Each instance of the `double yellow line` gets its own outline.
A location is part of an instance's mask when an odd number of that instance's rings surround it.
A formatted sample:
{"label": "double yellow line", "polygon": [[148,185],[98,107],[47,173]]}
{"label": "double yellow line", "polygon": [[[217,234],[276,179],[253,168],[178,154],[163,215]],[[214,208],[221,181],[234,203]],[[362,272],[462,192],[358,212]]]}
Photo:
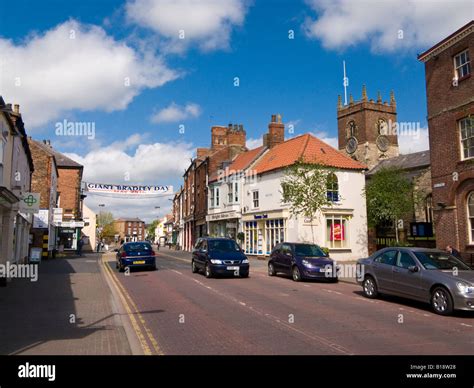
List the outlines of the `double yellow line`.
{"label": "double yellow line", "polygon": [[[159,355],[164,355],[151,331],[146,324],[144,319],[134,301],[124,287],[117,278],[115,274],[111,269],[107,262],[104,259],[103,255],[101,261],[105,269],[105,271],[109,276],[113,285],[114,285],[130,320],[133,328],[137,336],[143,351],[145,355],[150,355],[154,354]],[[151,344],[152,348],[148,345]]]}

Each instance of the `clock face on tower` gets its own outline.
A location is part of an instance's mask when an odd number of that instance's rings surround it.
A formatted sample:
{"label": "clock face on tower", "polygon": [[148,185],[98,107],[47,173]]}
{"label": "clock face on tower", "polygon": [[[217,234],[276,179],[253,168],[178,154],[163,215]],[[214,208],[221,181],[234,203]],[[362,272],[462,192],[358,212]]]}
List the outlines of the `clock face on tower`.
{"label": "clock face on tower", "polygon": [[356,138],[352,136],[347,140],[346,147],[346,152],[350,154],[352,154],[356,151],[358,146],[358,142]]}

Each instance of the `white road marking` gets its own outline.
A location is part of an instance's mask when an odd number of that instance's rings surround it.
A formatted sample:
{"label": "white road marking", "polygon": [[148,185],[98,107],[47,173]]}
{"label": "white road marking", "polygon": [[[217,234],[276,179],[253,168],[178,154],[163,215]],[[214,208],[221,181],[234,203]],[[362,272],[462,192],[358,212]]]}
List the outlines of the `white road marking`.
{"label": "white road marking", "polygon": [[183,273],[179,271],[172,269],[171,271],[181,275],[183,275]]}
{"label": "white road marking", "polygon": [[474,327],[472,325],[466,324],[465,323],[461,323],[462,326],[470,327]]}

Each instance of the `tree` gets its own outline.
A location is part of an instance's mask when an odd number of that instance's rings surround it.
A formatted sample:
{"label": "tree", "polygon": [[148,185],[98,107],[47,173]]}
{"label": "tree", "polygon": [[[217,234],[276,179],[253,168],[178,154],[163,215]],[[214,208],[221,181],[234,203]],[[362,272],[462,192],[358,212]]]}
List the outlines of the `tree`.
{"label": "tree", "polygon": [[421,196],[419,196],[415,189],[415,183],[407,177],[402,170],[395,168],[383,168],[370,177],[366,185],[364,194],[367,202],[367,208],[368,222],[369,226],[375,227],[381,223],[389,221],[394,225],[397,244],[399,240],[398,233],[397,221],[413,212],[415,204],[419,202]]}
{"label": "tree", "polygon": [[150,241],[154,241],[156,236],[155,235],[155,231],[160,221],[161,220],[153,220],[152,223],[147,226],[147,237]]}
{"label": "tree", "polygon": [[107,211],[101,211],[97,216],[97,225],[100,239],[107,237],[109,238],[113,238],[116,232],[115,230],[114,223],[114,217],[112,213]]}
{"label": "tree", "polygon": [[301,216],[311,220],[311,229],[313,244],[315,240],[314,236],[313,221],[314,217],[325,207],[332,207],[334,203],[331,196],[328,196],[328,181],[333,175],[333,169],[329,167],[316,164],[310,164],[300,160],[286,169],[285,175],[281,183],[282,202],[290,205],[290,211],[293,216]]}

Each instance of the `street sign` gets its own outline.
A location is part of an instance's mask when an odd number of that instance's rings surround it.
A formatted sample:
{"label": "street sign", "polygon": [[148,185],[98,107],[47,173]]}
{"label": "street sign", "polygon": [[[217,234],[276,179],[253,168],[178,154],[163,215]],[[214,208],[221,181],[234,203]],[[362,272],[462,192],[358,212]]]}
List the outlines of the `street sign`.
{"label": "street sign", "polygon": [[53,221],[55,224],[60,223],[63,221],[63,209],[61,208],[54,208],[53,211]]}
{"label": "street sign", "polygon": [[19,207],[19,211],[25,213],[38,213],[40,205],[40,193],[35,193],[27,192],[20,195]]}
{"label": "street sign", "polygon": [[33,228],[48,228],[49,222],[49,210],[47,209],[40,209],[37,214],[34,215],[33,222]]}

